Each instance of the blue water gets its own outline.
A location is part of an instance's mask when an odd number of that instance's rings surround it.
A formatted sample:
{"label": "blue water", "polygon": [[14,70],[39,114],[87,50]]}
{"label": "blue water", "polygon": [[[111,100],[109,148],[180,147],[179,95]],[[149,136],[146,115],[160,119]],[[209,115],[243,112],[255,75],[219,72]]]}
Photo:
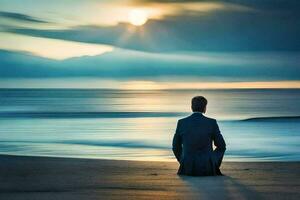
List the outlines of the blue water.
{"label": "blue water", "polygon": [[227,144],[226,161],[300,161],[300,90],[282,89],[274,90],[167,90],[163,91],[109,90],[31,89],[0,89],[0,154],[95,158],[138,160],[162,160],[167,161],[174,160],[171,149],[171,142],[177,120],[182,117],[190,114],[190,98],[196,95],[203,95],[207,97],[209,102],[207,115],[216,118]]}

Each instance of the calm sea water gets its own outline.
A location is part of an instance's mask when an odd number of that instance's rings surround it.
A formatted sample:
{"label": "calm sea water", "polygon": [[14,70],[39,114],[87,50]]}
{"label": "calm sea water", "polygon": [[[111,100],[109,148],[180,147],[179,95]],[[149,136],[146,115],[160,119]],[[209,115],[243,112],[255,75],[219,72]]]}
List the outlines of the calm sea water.
{"label": "calm sea water", "polygon": [[[27,155],[96,158],[136,160],[174,160],[171,149],[171,142],[178,119],[190,114],[190,99],[196,95],[205,95],[209,101],[207,115],[218,120],[220,128],[227,143],[226,161],[263,161],[267,160],[300,161],[300,90],[289,90],[285,89],[271,90],[190,90],[146,91],[126,90],[36,89],[0,89],[0,154]],[[288,116],[295,116],[289,119]]]}

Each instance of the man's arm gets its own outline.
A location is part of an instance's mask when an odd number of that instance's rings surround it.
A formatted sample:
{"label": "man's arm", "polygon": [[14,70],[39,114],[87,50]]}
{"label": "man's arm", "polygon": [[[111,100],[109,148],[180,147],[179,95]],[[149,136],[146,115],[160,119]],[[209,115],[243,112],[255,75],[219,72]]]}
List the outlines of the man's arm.
{"label": "man's arm", "polygon": [[178,161],[179,163],[180,161],[181,156],[182,152],[182,139],[180,133],[180,121],[178,121],[177,126],[173,139],[172,149],[175,156]]}
{"label": "man's arm", "polygon": [[218,152],[225,152],[226,148],[226,144],[222,135],[219,129],[219,127],[216,120],[214,120],[214,129],[213,138],[214,144],[216,147],[215,151]]}

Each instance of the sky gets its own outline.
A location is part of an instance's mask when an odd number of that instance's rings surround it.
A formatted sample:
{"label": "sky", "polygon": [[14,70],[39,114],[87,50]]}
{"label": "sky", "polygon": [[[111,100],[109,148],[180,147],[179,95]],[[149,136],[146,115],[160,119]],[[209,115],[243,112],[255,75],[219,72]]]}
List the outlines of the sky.
{"label": "sky", "polygon": [[0,0],[0,88],[54,88],[104,88],[131,89],[240,88],[300,88],[300,0],[190,0],[84,0],[38,0]]}

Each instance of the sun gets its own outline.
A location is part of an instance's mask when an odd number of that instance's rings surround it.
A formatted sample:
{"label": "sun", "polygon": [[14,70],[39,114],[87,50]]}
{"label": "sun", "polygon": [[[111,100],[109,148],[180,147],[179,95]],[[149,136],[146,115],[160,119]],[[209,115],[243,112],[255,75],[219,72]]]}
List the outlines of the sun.
{"label": "sun", "polygon": [[135,10],[131,10],[129,13],[128,19],[131,24],[137,26],[141,26],[147,22],[148,18],[148,13],[146,11],[139,9],[133,9]]}

